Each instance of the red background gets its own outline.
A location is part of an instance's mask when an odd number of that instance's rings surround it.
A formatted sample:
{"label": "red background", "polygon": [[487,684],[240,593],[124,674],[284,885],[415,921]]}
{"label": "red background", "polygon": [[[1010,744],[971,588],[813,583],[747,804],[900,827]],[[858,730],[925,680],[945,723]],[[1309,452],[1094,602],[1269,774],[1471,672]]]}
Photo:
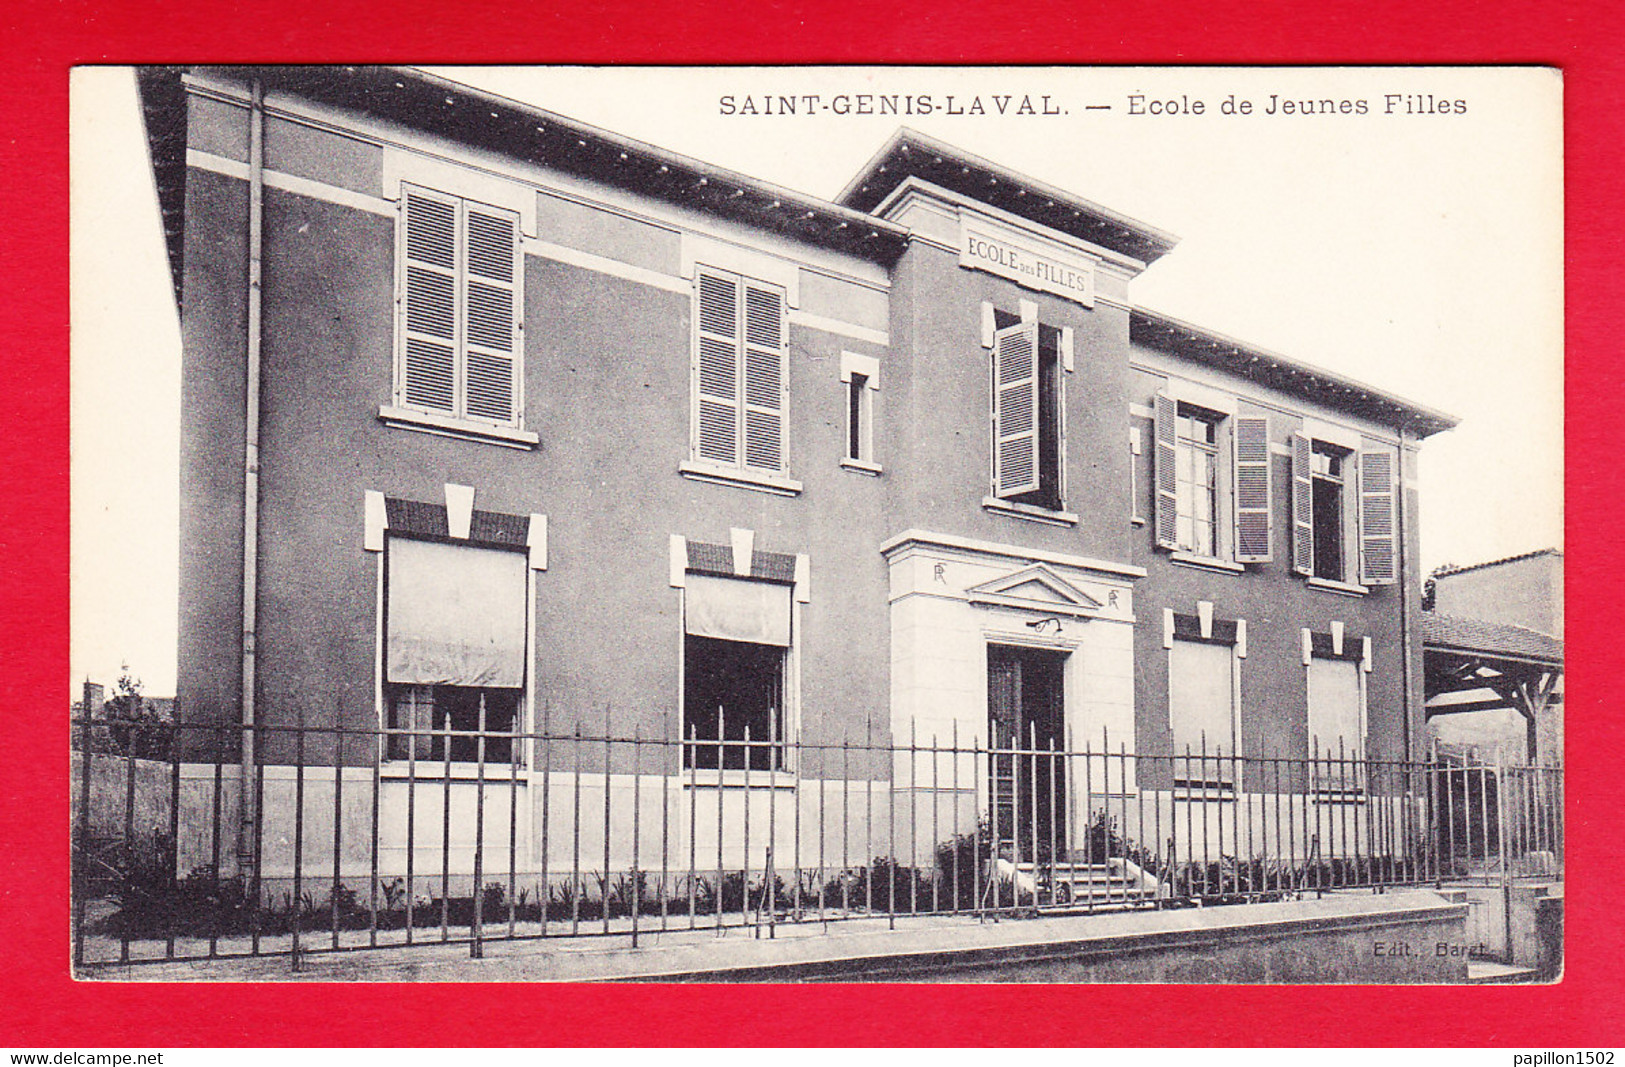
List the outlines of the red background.
{"label": "red background", "polygon": [[[251,0],[230,4],[38,0],[8,4],[0,22],[10,43],[0,82],[0,379],[10,400],[0,452],[0,967],[0,1045],[48,1047],[232,1045],[565,1044],[1440,1045],[1592,1048],[1622,1043],[1622,816],[1621,709],[1603,696],[1606,673],[1623,662],[1612,634],[1622,581],[1614,567],[1622,468],[1610,456],[1625,331],[1620,226],[1625,167],[1625,5],[1603,2],[1412,0],[1125,0],[1106,9],[1075,1],[840,3],[576,4],[338,0]],[[68,67],[77,63],[299,61],[337,62],[678,63],[1535,63],[1565,70],[1567,277],[1569,604],[1567,723],[1570,776],[1568,952],[1566,979],[1552,987],[1389,988],[1007,987],[552,987],[515,997],[472,986],[280,986],[75,983],[68,976],[67,719],[60,698],[68,667]]]}

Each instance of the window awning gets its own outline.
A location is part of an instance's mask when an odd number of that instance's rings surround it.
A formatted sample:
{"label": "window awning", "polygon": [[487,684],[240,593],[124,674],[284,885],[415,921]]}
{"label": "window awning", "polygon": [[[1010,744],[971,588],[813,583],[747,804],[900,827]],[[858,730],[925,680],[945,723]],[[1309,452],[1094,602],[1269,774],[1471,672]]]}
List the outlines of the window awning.
{"label": "window awning", "polygon": [[791,586],[764,582],[722,578],[690,572],[686,580],[685,611],[685,630],[689,635],[786,647],[790,645]]}
{"label": "window awning", "polygon": [[[1232,754],[1233,720],[1233,648],[1221,645],[1176,639],[1170,651],[1170,710],[1176,755],[1184,756],[1187,751],[1197,758],[1204,750],[1208,756]],[[1176,768],[1181,773],[1195,773],[1194,765]],[[1215,773],[1215,765],[1202,768],[1203,775]],[[1228,777],[1228,767],[1218,771]]]}
{"label": "window awning", "polygon": [[1313,657],[1308,668],[1307,680],[1311,758],[1352,756],[1364,750],[1361,722],[1362,718],[1359,664],[1354,661]]}
{"label": "window awning", "polygon": [[521,553],[399,538],[389,539],[388,613],[386,677],[392,683],[519,688],[524,677],[526,557]]}

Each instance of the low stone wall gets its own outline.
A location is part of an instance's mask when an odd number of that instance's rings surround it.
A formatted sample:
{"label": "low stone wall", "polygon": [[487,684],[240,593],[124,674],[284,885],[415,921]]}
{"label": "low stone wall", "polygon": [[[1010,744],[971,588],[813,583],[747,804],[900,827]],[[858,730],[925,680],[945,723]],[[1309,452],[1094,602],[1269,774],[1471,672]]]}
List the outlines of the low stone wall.
{"label": "low stone wall", "polygon": [[[122,756],[95,754],[90,756],[89,795],[90,799],[89,828],[93,840],[123,839],[126,828],[126,809],[128,804],[134,848],[150,850],[169,833],[172,789],[172,771],[170,763],[141,759],[129,760]],[[70,819],[78,827],[84,800],[84,754],[76,752],[71,755]]]}
{"label": "low stone wall", "polygon": [[1455,984],[1467,982],[1466,906],[1426,890],[1381,894],[1351,892],[1293,902],[1062,918],[934,931],[936,944],[923,943],[919,935],[881,935],[852,939],[838,946],[838,955],[815,959],[733,960],[730,965],[688,966],[674,958],[662,974],[647,973],[660,964],[647,956],[639,967],[646,973],[602,976],[688,981],[906,981],[910,982]]}

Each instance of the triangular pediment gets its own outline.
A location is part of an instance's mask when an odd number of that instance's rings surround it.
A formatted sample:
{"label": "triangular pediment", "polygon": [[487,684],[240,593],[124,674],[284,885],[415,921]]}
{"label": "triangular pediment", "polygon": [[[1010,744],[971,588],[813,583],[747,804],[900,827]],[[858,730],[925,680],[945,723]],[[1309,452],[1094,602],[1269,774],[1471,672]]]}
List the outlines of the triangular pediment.
{"label": "triangular pediment", "polygon": [[972,603],[1073,616],[1093,616],[1101,607],[1101,602],[1075,586],[1044,564],[1037,564],[967,589],[967,597]]}

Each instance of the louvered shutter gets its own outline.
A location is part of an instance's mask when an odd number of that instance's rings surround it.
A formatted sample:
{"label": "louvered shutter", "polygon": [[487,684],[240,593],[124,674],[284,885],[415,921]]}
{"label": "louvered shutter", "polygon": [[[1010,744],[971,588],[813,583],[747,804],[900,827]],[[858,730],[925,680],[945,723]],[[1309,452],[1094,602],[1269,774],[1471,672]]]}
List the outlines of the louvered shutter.
{"label": "louvered shutter", "polygon": [[1155,530],[1156,542],[1159,547],[1174,549],[1178,548],[1177,463],[1177,404],[1172,398],[1160,392],[1154,399],[1154,438],[1153,475],[1155,498]]}
{"label": "louvered shutter", "polygon": [[738,463],[739,407],[738,341],[739,335],[739,286],[733,278],[701,272],[698,279],[696,320],[698,333],[696,379],[695,454],[702,459],[732,465]]}
{"label": "louvered shutter", "polygon": [[779,292],[745,282],[743,287],[744,339],[743,353],[744,451],[746,467],[778,473],[784,469],[785,332],[783,298]]}
{"label": "louvered shutter", "polygon": [[1386,451],[1364,451],[1360,454],[1360,505],[1361,583],[1369,585],[1395,584],[1397,580],[1394,510],[1394,455]]}
{"label": "louvered shutter", "polygon": [[995,486],[998,497],[1008,498],[1036,490],[1039,485],[1038,452],[1039,360],[1037,323],[1025,323],[996,331],[993,354],[995,375],[994,397],[995,441]]}
{"label": "louvered shutter", "polygon": [[406,187],[404,193],[402,259],[403,332],[399,374],[399,401],[409,406],[449,414],[456,413],[457,278],[459,206],[455,200]]}
{"label": "louvered shutter", "polygon": [[1294,432],[1291,443],[1292,500],[1292,556],[1294,573],[1310,577],[1314,571],[1314,522],[1312,443],[1308,436]]}
{"label": "louvered shutter", "polygon": [[518,405],[518,336],[516,311],[518,304],[517,217],[472,203],[466,209],[465,333],[466,365],[464,385],[465,413],[473,418],[508,424],[514,423]]}
{"label": "louvered shutter", "polygon": [[1272,559],[1272,502],[1270,470],[1269,421],[1267,417],[1237,417],[1235,421],[1234,442],[1235,525],[1235,546],[1234,559],[1238,562],[1266,562]]}

